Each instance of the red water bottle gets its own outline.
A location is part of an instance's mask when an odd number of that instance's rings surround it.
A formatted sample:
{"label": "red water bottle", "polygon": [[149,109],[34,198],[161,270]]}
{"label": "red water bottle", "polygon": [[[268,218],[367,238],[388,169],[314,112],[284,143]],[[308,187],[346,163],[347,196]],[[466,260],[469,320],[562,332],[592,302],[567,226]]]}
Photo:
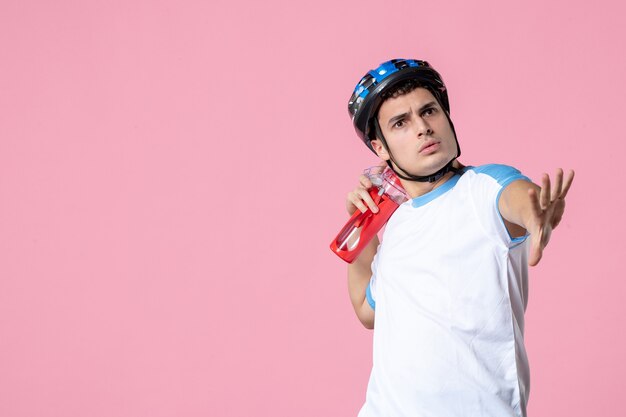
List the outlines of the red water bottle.
{"label": "red water bottle", "polygon": [[374,186],[368,190],[370,195],[380,210],[376,213],[372,213],[370,209],[363,213],[358,208],[330,245],[331,250],[348,263],[352,263],[365,247],[384,225],[393,213],[408,197],[396,175],[387,167],[378,166],[367,169],[364,173],[370,180]]}

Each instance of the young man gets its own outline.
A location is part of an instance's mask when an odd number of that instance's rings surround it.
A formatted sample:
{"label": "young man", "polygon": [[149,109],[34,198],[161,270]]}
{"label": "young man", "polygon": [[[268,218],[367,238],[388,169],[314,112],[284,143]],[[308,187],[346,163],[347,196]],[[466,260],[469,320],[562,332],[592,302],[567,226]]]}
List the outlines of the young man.
{"label": "young man", "polygon": [[[529,385],[529,369],[523,340],[524,316],[527,300],[527,266],[538,263],[554,229],[563,215],[566,194],[573,180],[572,170],[563,181],[563,171],[558,169],[554,183],[545,174],[540,188],[512,167],[501,165],[465,167],[457,160],[461,152],[450,116],[446,87],[438,73],[424,61],[399,59],[386,62],[362,78],[349,101],[349,110],[357,133],[367,146],[393,169],[411,199],[399,207],[387,224],[382,243],[375,238],[348,269],[349,292],[356,314],[365,327],[374,329],[373,365],[365,402],[358,417],[445,416],[525,416]],[[351,215],[356,209],[378,211],[367,190],[372,184],[362,175],[359,186],[347,196],[347,210]]]}

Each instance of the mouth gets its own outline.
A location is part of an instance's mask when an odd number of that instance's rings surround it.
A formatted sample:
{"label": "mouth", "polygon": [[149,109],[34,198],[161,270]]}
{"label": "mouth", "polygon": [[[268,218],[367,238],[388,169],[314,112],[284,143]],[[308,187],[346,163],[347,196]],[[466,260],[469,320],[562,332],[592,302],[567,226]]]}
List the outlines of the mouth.
{"label": "mouth", "polygon": [[434,140],[430,140],[426,142],[419,148],[418,154],[427,155],[436,152],[440,147],[440,141]]}

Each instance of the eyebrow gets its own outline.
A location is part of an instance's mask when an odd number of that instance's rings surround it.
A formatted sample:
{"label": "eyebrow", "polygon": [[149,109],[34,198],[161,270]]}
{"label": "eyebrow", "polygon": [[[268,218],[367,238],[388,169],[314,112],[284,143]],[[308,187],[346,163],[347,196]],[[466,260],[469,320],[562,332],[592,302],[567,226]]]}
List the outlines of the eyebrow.
{"label": "eyebrow", "polygon": [[[388,122],[388,126],[392,125],[396,122],[405,118],[409,115],[409,112],[405,112],[392,117]],[[437,104],[435,101],[431,101],[420,107],[419,111],[417,112],[421,114],[424,110]]]}

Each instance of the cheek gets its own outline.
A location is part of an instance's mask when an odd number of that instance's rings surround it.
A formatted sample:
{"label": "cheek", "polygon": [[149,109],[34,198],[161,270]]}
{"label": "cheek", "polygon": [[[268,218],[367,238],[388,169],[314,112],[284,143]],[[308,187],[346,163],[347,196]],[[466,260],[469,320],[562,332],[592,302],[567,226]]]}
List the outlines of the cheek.
{"label": "cheek", "polygon": [[392,150],[396,149],[399,151],[406,151],[416,147],[417,145],[416,141],[412,137],[411,135],[395,135],[392,141],[388,142]]}
{"label": "cheek", "polygon": [[454,138],[454,136],[452,128],[448,120],[444,115],[442,122],[441,120],[440,131],[445,132],[445,134],[453,138]]}

